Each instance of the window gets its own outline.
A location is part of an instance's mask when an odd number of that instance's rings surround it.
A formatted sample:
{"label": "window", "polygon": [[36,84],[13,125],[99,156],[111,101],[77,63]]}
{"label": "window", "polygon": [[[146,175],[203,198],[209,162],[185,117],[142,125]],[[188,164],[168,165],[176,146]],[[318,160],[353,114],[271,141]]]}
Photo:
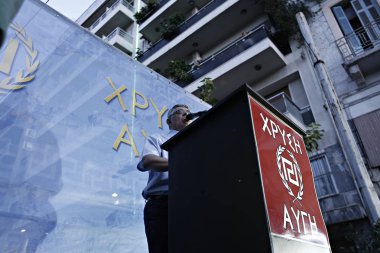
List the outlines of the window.
{"label": "window", "polygon": [[332,10],[337,21],[342,31],[346,38],[351,50],[357,55],[361,53],[365,50],[380,45],[380,7],[376,0],[352,0],[350,1],[343,1],[339,4],[333,7]]}
{"label": "window", "polygon": [[316,190],[318,197],[319,198],[326,197],[337,193],[336,185],[326,156],[324,154],[316,156],[310,158],[311,166],[313,171]]}

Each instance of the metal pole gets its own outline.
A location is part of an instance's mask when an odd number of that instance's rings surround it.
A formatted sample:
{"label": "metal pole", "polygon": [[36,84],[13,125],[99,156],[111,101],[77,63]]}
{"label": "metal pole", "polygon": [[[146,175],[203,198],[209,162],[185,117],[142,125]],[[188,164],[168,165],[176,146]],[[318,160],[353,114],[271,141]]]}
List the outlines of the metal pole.
{"label": "metal pole", "polygon": [[346,115],[341,105],[332,81],[330,78],[324,62],[320,58],[318,50],[315,45],[308,23],[303,13],[299,11],[296,16],[302,35],[310,50],[315,59],[314,67],[319,78],[323,93],[327,102],[328,110],[331,117],[344,155],[350,170],[353,174],[355,183],[357,187],[363,203],[371,222],[374,223],[380,218],[380,201],[369,175],[348,123]]}

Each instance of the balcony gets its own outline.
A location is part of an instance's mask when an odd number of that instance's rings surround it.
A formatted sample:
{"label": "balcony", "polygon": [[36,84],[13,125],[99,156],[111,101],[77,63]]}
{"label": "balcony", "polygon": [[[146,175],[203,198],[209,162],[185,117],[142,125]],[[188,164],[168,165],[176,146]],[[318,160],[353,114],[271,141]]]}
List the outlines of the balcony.
{"label": "balcony", "polygon": [[133,24],[134,20],[133,16],[135,12],[135,8],[131,4],[125,0],[118,0],[103,13],[89,28],[90,31],[100,36],[108,34],[116,27],[126,27]]}
{"label": "balcony", "polygon": [[287,64],[283,55],[277,47],[271,40],[264,25],[260,26],[250,31],[247,35],[232,42],[223,48],[207,58],[202,60],[192,71],[194,81],[190,84],[184,84],[180,85],[190,92],[195,92],[202,83],[200,82],[206,77],[213,78],[215,87],[214,95],[217,99],[221,99],[244,83],[254,83],[267,76]]}
{"label": "balcony", "polygon": [[[168,0],[157,0],[156,2],[156,6],[149,12],[138,22],[141,25],[142,24],[151,16],[167,3],[170,1]],[[148,4],[147,2],[146,4]]]}
{"label": "balcony", "polygon": [[361,28],[356,30],[352,33],[345,36],[337,40],[336,43],[344,59],[345,65],[348,67],[357,64],[364,75],[368,75],[377,71],[380,67],[380,19],[378,19]]}
{"label": "balcony", "polygon": [[[216,2],[225,2],[226,0],[222,1],[208,0],[197,0],[185,1],[163,0],[148,16],[141,24],[140,28],[140,32],[145,38],[155,44],[161,38],[160,27],[160,21],[164,18],[170,16],[171,14],[180,12],[185,14],[190,12],[196,5],[199,9],[198,12],[188,18],[193,20],[195,16],[202,14],[205,10],[204,8],[208,5],[215,6]],[[205,9],[210,9],[211,6],[207,8]]]}
{"label": "balcony", "polygon": [[133,38],[132,34],[128,33],[120,28],[118,26],[116,29],[112,31],[109,35],[103,38],[104,40],[105,41],[114,46],[118,48],[124,52],[130,55],[132,54],[133,50]]}
{"label": "balcony", "polygon": [[170,40],[160,40],[149,49],[139,59],[143,64],[155,69],[165,69],[170,61],[174,59],[185,58],[197,51],[203,56],[208,57],[213,48],[220,47],[224,41],[241,36],[241,32],[242,27],[248,27],[265,19],[266,17],[261,5],[250,0],[215,0],[209,2],[195,14],[189,18],[179,26],[179,31],[177,35]]}
{"label": "balcony", "polygon": [[[190,17],[182,23],[179,27],[178,35],[184,32],[193,25],[210,13],[216,9],[221,4],[227,0],[213,0],[206,5],[202,8],[195,14]],[[154,54],[166,45],[172,41],[170,40],[164,39],[160,39],[147,50],[144,52],[142,56],[137,59],[141,62],[143,62],[148,58]],[[144,30],[143,28],[139,31],[144,34],[145,37],[150,40],[155,40],[155,37],[151,35],[153,32],[148,30],[148,27]],[[150,34],[150,37],[149,35],[145,35],[146,34]],[[154,35],[157,36],[159,35]]]}
{"label": "balcony", "polygon": [[264,25],[263,25],[258,28],[252,31],[244,37],[233,42],[218,52],[212,55],[205,59],[192,71],[192,75],[195,80],[203,76],[209,72],[235,56],[243,52],[249,48],[256,44],[265,38],[267,38],[267,34]]}
{"label": "balcony", "polygon": [[286,93],[282,92],[274,96],[267,99],[268,102],[280,112],[289,119],[295,123],[300,127],[305,130],[305,123],[304,123],[301,109],[296,105]]}

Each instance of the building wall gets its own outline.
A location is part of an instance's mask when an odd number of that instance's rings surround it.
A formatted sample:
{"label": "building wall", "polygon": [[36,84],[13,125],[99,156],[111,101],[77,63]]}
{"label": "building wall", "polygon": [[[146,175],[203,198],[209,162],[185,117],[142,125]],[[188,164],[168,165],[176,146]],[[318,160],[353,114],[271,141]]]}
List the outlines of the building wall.
{"label": "building wall", "polygon": [[331,176],[333,180],[333,186],[337,192],[325,197],[319,199],[324,218],[327,225],[359,219],[364,218],[366,214],[360,195],[356,186],[354,177],[348,166],[345,158],[339,145],[338,144],[330,146],[320,150],[319,152],[323,152],[326,156],[329,162],[329,165],[331,169]]}
{"label": "building wall", "polygon": [[[352,78],[349,73],[349,69],[344,67],[345,62],[335,42],[338,39],[344,36],[331,10],[331,7],[341,2],[337,0],[330,0],[322,2],[322,8],[310,22],[311,29],[322,58],[325,62],[341,102],[345,110],[348,120],[353,119],[353,130],[357,132],[357,143],[363,143],[362,139],[377,138],[377,133],[371,133],[376,135],[369,137],[364,128],[358,132],[357,126],[355,126],[355,119],[376,112],[380,107],[380,71],[376,71],[367,75],[363,75],[364,80],[360,82]],[[379,169],[378,165],[373,166],[368,160],[368,156],[364,147],[362,146],[361,150],[372,180],[377,185],[378,181]],[[380,150],[380,144],[370,146],[373,149]],[[380,194],[379,187],[377,186],[375,188],[378,194]],[[316,6],[312,9],[317,11],[320,6]]]}
{"label": "building wall", "polygon": [[[121,4],[116,0],[97,0],[77,19],[76,23],[84,27],[89,29],[91,32],[104,39],[111,34],[114,29],[119,28],[127,33],[132,36],[132,45],[124,46],[117,43],[107,41],[124,52],[133,57],[134,57],[136,53],[136,49],[139,45],[139,41],[137,25],[130,13],[124,15],[128,15],[129,23],[123,22],[128,19],[123,20],[121,13],[117,12],[112,15],[111,9],[113,4]],[[140,0],[128,1],[124,0],[134,7],[135,12],[139,10],[141,6]],[[97,20],[103,16],[107,11],[111,11],[104,20],[110,19],[113,21],[100,21],[98,25],[97,25],[91,29],[92,25],[97,22]],[[120,43],[127,43],[125,41]],[[114,17],[119,16],[116,18]]]}
{"label": "building wall", "polygon": [[[313,64],[305,47],[300,45],[298,41],[291,42],[292,53],[286,56],[287,65],[263,80],[253,86],[256,89],[263,95],[276,89],[287,86],[291,92],[292,99],[297,105],[302,106],[310,105],[316,122],[321,125],[321,129],[325,130],[323,138],[319,143],[319,149],[317,153],[325,155],[330,166],[331,172],[329,176],[334,182],[335,193],[320,199],[320,203],[326,224],[334,224],[353,220],[360,219],[366,216],[366,211],[361,199],[353,174],[350,170],[338,140],[331,118],[327,112],[323,95],[319,82],[313,69]],[[310,154],[312,158],[316,154]]]}

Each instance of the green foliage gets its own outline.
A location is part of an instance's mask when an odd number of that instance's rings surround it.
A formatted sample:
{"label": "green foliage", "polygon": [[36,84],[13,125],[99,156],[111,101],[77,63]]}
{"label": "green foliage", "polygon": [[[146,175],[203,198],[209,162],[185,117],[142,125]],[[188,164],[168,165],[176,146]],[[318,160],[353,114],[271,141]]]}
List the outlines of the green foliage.
{"label": "green foliage", "polygon": [[185,21],[185,16],[184,14],[180,12],[177,12],[171,15],[167,18],[161,20],[160,23],[161,29],[160,27],[161,36],[165,39],[170,39],[174,37],[177,34],[179,25]]}
{"label": "green foliage", "polygon": [[165,76],[173,80],[174,81],[178,81],[188,83],[192,81],[193,79],[192,75],[188,72],[191,70],[191,66],[184,61],[182,60],[171,60],[168,65],[168,67],[165,71]]}
{"label": "green foliage", "polygon": [[139,24],[146,18],[153,13],[153,9],[157,6],[157,1],[155,0],[149,0],[146,6],[143,7],[139,10],[141,11],[136,12],[134,15],[135,18],[137,23]]}
{"label": "green foliage", "polygon": [[213,98],[212,93],[214,89],[214,84],[212,79],[207,77],[200,81],[204,84],[202,86],[198,87],[200,91],[199,98],[208,103],[212,105],[214,105],[218,102],[217,99]]}
{"label": "green foliage", "polygon": [[322,129],[320,129],[320,124],[316,123],[312,123],[308,126],[309,128],[306,132],[306,136],[304,136],[304,140],[306,148],[307,151],[310,152],[314,150],[318,149],[318,143],[317,141],[321,139],[323,136],[324,130]]}
{"label": "green foliage", "polygon": [[359,229],[351,225],[349,230],[345,238],[351,244],[347,245],[342,245],[336,250],[340,252],[351,253],[358,253],[356,252],[365,253],[373,253],[380,252],[380,218],[374,225],[372,231],[366,231],[362,229]]}
{"label": "green foliage", "polygon": [[307,16],[311,16],[311,13],[303,1],[299,0],[287,1],[289,0],[261,0],[261,2],[264,6],[264,10],[272,20],[277,31],[276,31],[274,36],[280,41],[287,41],[290,37],[299,35],[299,27],[297,23],[296,17],[296,13],[303,12]]}
{"label": "green foliage", "polygon": [[137,48],[136,53],[135,59],[136,58],[137,59],[141,57],[144,53],[144,51],[139,48]]}
{"label": "green foliage", "polygon": [[372,234],[373,232],[373,245],[372,243],[373,249],[377,249],[376,250],[380,251],[380,219],[375,223],[374,228]]}

